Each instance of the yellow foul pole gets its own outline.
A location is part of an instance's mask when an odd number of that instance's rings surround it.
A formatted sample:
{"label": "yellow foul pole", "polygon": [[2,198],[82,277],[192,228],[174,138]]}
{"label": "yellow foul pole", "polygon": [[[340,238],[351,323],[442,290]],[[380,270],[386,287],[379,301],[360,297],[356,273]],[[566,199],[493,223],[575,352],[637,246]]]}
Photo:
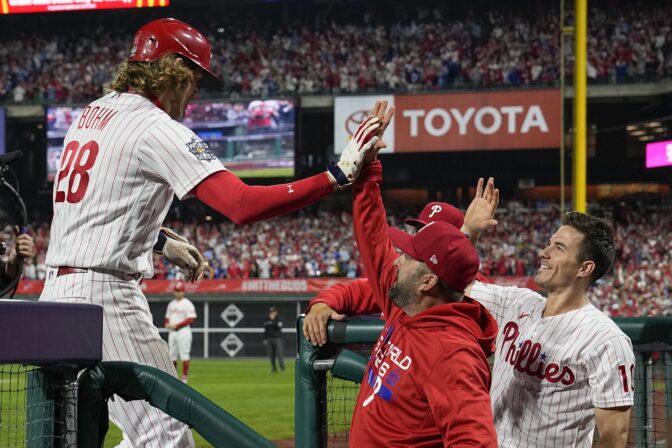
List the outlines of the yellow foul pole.
{"label": "yellow foul pole", "polygon": [[586,139],[587,117],[586,84],[587,72],[586,68],[587,0],[575,0],[575,47],[574,78],[574,106],[573,183],[572,189],[573,195],[573,207],[574,211],[586,212],[586,200],[587,162]]}

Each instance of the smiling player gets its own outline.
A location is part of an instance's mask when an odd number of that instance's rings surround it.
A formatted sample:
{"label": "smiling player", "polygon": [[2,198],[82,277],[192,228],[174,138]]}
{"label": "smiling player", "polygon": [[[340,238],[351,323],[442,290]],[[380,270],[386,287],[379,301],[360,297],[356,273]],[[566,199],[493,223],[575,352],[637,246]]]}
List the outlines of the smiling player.
{"label": "smiling player", "polygon": [[[528,289],[498,286],[476,282],[466,293],[485,306],[495,317],[499,326],[491,392],[493,412],[500,447],[591,447],[595,425],[600,435],[599,447],[625,447],[634,395],[633,384],[635,360],[631,342],[615,323],[590,303],[586,295],[588,287],[608,271],[614,259],[613,229],[605,220],[577,212],[564,215],[563,226],[550,238],[548,246],[540,252],[541,266],[534,280],[549,293],[546,298]],[[468,214],[465,221],[465,228],[474,228]]]}

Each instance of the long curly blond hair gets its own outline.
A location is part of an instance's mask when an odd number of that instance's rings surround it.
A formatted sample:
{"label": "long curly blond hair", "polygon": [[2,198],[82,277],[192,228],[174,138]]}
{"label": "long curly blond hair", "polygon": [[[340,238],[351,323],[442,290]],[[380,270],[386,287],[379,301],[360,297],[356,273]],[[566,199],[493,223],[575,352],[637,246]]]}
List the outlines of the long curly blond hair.
{"label": "long curly blond hair", "polygon": [[115,78],[105,87],[106,91],[126,92],[131,88],[136,92],[146,96],[159,95],[169,89],[185,88],[194,75],[192,71],[182,60],[178,60],[176,55],[166,55],[153,62],[132,62],[124,61],[119,65]]}

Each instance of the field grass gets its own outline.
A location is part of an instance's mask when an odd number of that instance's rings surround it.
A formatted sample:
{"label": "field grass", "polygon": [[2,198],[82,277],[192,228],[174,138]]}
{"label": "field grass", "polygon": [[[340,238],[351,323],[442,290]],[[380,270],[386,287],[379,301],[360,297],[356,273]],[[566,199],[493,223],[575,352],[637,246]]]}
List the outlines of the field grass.
{"label": "field grass", "polygon": [[[191,362],[189,377],[189,385],[216,403],[228,412],[267,438],[273,440],[294,438],[294,360],[286,359],[286,372],[270,374],[268,360],[195,360]],[[111,424],[104,446],[108,448],[116,446],[121,439],[121,432]],[[211,446],[195,432],[196,447],[203,448]]]}

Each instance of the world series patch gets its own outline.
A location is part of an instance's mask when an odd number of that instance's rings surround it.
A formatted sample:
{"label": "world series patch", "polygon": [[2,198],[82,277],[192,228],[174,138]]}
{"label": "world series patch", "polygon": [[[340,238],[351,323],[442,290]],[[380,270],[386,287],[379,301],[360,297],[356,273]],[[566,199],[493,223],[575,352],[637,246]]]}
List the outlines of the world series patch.
{"label": "world series patch", "polygon": [[207,143],[196,137],[192,137],[190,141],[186,145],[190,153],[192,153],[197,159],[201,161],[205,161],[216,160],[217,158],[216,156],[207,144]]}

